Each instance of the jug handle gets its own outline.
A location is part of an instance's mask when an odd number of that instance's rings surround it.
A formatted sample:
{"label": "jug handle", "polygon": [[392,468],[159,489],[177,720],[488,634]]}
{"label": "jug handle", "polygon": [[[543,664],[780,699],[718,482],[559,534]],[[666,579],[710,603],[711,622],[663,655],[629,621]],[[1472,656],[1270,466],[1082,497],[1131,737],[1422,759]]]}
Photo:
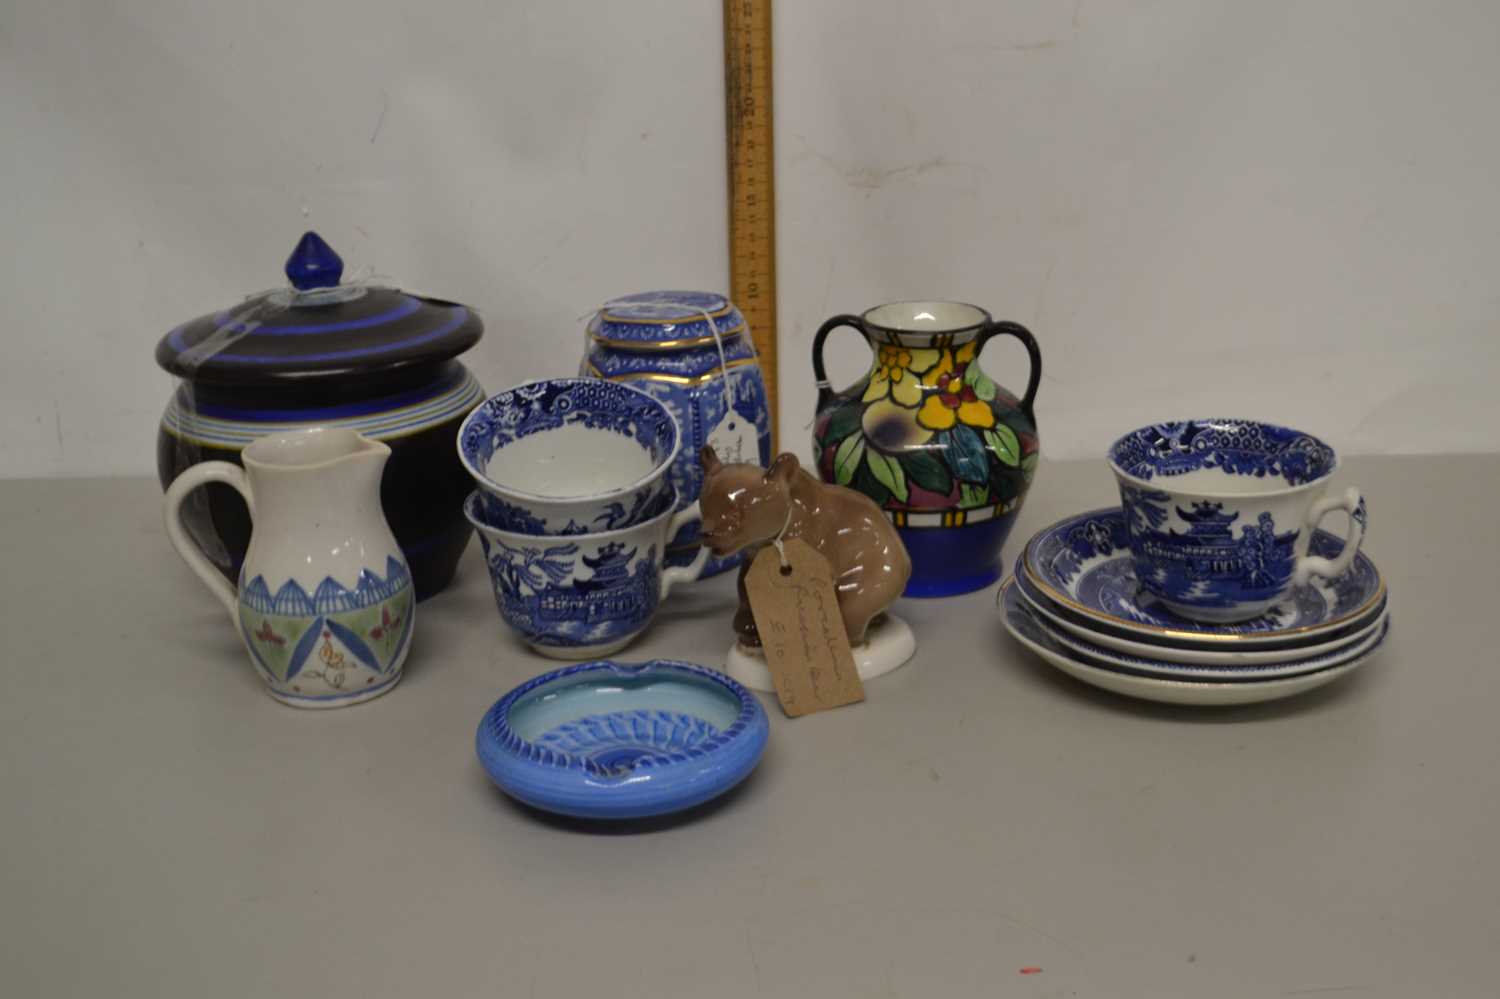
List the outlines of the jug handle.
{"label": "jug handle", "polygon": [[1030,422],[1035,426],[1034,402],[1041,375],[1042,363],[1039,348],[1031,332],[1020,324],[1003,320],[991,320],[985,329],[980,333],[976,350],[976,358],[990,339],[1002,335],[1010,335],[1019,339],[1026,349],[1030,360],[1030,372],[1025,392],[1020,404],[1020,409]]}
{"label": "jug handle", "polygon": [[812,359],[817,393],[816,410],[822,410],[828,403],[834,394],[828,381],[823,358],[823,349],[826,338],[834,329],[845,326],[856,329],[865,338],[868,345],[869,338],[859,317],[848,313],[835,316],[824,322],[815,335],[812,347]]}
{"label": "jug handle", "polygon": [[164,517],[166,533],[177,552],[227,609],[238,625],[238,599],[236,590],[198,548],[188,533],[181,516],[182,504],[193,489],[212,482],[222,482],[236,489],[243,497],[254,520],[254,503],[245,472],[238,466],[224,461],[209,461],[190,466],[171,483],[164,497]]}

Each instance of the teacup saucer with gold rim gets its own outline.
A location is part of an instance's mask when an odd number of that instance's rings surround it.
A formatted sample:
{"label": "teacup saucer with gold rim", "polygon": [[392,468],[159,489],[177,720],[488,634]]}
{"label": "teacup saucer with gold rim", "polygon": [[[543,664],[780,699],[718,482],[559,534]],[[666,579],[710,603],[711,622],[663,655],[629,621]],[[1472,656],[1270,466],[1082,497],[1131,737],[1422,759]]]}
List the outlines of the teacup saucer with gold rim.
{"label": "teacup saucer with gold rim", "polygon": [[[1386,584],[1372,560],[1360,552],[1348,572],[1331,580],[1319,580],[1297,587],[1289,599],[1251,620],[1229,623],[1199,621],[1180,617],[1142,590],[1136,578],[1123,517],[1118,508],[1108,508],[1068,517],[1038,532],[1027,544],[1020,559],[1028,594],[1041,596],[1051,610],[1101,636],[1111,636],[1157,646],[1209,650],[1232,648],[1287,649],[1330,642],[1360,632],[1376,621],[1385,610]],[[1311,535],[1310,552],[1330,558],[1343,549],[1343,539],[1319,529]]]}
{"label": "teacup saucer with gold rim", "polygon": [[1002,617],[1007,631],[1019,642],[1054,667],[1087,684],[1127,696],[1164,703],[1198,706],[1230,706],[1269,702],[1301,694],[1344,678],[1372,659],[1384,645],[1385,633],[1366,651],[1336,666],[1307,674],[1257,681],[1206,682],[1134,675],[1091,664],[1059,643],[1041,624],[1018,591],[1013,580],[1008,580],[1001,588]]}

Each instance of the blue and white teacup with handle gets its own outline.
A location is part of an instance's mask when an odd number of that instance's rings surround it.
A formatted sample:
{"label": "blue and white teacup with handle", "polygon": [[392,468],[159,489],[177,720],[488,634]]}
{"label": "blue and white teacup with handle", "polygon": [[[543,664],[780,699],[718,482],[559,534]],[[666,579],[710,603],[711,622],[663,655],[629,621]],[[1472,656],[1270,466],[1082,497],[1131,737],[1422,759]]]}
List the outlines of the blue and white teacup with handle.
{"label": "blue and white teacup with handle", "polygon": [[[1214,622],[1243,621],[1264,613],[1313,577],[1334,578],[1349,570],[1363,539],[1368,516],[1360,492],[1352,486],[1329,495],[1330,481],[1339,464],[1334,449],[1315,436],[1290,428],[1258,421],[1205,419],[1149,425],[1124,435],[1109,448],[1108,459],[1119,486],[1136,576],[1140,586],[1180,616]],[[1345,544],[1334,558],[1308,554],[1311,536],[1324,516],[1340,510],[1350,517]]]}
{"label": "blue and white teacup with handle", "polygon": [[697,501],[674,514],[675,493],[670,492],[661,512],[643,522],[616,530],[587,534],[541,535],[501,530],[486,522],[479,492],[469,494],[464,512],[479,534],[500,615],[535,652],[557,659],[591,659],[609,655],[627,645],[648,626],[659,606],[674,585],[699,579],[709,559],[709,549],[701,548],[688,566],[663,567],[668,543],[682,528],[702,523]]}

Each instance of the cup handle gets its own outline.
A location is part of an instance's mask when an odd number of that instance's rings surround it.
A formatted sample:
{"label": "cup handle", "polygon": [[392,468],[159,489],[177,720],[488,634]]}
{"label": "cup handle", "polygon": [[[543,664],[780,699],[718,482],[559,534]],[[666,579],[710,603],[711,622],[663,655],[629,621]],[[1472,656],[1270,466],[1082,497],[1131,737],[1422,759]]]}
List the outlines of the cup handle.
{"label": "cup handle", "polygon": [[835,329],[846,326],[857,330],[865,339],[868,345],[869,338],[859,317],[851,314],[843,314],[835,316],[824,322],[815,335],[812,346],[812,360],[817,396],[815,409],[821,411],[831,399],[834,393],[828,381],[823,358],[823,349],[826,338]]}
{"label": "cup handle", "polygon": [[1359,490],[1350,486],[1339,496],[1324,497],[1312,506],[1306,518],[1306,530],[1314,530],[1326,514],[1339,510],[1345,511],[1349,516],[1350,525],[1343,549],[1332,559],[1319,556],[1305,555],[1297,562],[1293,576],[1293,585],[1299,586],[1307,583],[1313,575],[1325,578],[1336,577],[1346,572],[1353,563],[1363,539],[1367,521],[1367,510]]}
{"label": "cup handle", "polygon": [[254,520],[254,502],[244,470],[238,466],[224,461],[208,461],[191,466],[178,475],[167,490],[164,499],[164,518],[166,534],[178,553],[227,609],[234,620],[238,623],[238,606],[237,591],[202,553],[190,537],[182,520],[181,507],[190,492],[197,487],[213,482],[220,482],[230,485],[242,495]]}
{"label": "cup handle", "polygon": [[1020,402],[1020,410],[1035,427],[1034,401],[1038,389],[1042,368],[1042,362],[1039,348],[1033,335],[1026,327],[1014,322],[1001,320],[993,321],[980,333],[976,350],[976,358],[987,342],[997,336],[1008,335],[1016,337],[1024,346],[1028,354],[1030,363],[1030,371],[1026,390]]}
{"label": "cup handle", "polygon": [[[664,600],[675,584],[691,582],[699,579],[707,563],[710,552],[706,546],[700,546],[698,553],[689,565],[666,568],[661,576],[659,598]],[[701,513],[699,504],[696,500],[689,506],[678,512],[670,519],[665,537],[669,539],[675,537],[682,528],[694,523],[701,523]]]}

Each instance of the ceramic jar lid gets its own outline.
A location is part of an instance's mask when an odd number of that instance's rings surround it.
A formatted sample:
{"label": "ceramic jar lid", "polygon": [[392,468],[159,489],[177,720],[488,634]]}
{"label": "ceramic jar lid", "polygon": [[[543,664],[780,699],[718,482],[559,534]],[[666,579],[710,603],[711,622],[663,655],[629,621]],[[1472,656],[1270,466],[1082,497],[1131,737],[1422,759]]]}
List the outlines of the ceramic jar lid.
{"label": "ceramic jar lid", "polygon": [[657,349],[672,350],[713,345],[715,327],[720,337],[726,341],[745,332],[745,321],[738,309],[725,297],[719,293],[687,291],[653,291],[626,296],[606,303],[589,327],[594,340],[607,346],[625,349]]}
{"label": "ceramic jar lid", "polygon": [[393,288],[341,283],[343,260],[314,232],[304,234],[284,266],[290,287],[265,293],[218,312],[200,317],[169,332],[158,344],[155,356],[159,365],[172,374],[192,380],[243,385],[284,385],[351,373],[370,373],[449,359],[474,345],[482,335],[482,321],[473,310],[455,303],[408,294]]}

